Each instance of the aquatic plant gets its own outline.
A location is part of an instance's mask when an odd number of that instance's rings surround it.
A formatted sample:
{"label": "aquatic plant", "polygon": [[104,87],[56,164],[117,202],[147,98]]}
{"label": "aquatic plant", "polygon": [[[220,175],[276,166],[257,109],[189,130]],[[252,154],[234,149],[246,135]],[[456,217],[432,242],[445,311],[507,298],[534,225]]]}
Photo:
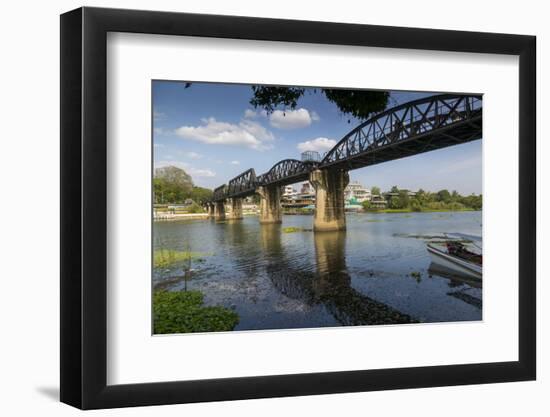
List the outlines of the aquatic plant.
{"label": "aquatic plant", "polygon": [[153,312],[154,334],[163,334],[205,332],[228,331],[233,330],[239,321],[239,317],[237,313],[231,310],[221,306],[203,306],[204,296],[200,291],[176,291],[172,292],[163,290],[154,291],[153,298]]}
{"label": "aquatic plant", "polygon": [[282,229],[283,233],[292,233],[304,231],[304,229],[300,227],[285,227],[283,228]]}
{"label": "aquatic plant", "polygon": [[421,281],[421,273],[419,272],[411,272],[410,275],[413,279],[414,277],[418,283],[419,282]]}
{"label": "aquatic plant", "polygon": [[208,253],[200,252],[193,252],[188,250],[184,251],[181,251],[170,249],[161,248],[163,249],[155,249],[153,256],[153,264],[154,268],[166,268],[174,264],[185,261],[195,260],[200,262],[205,257],[209,255]]}

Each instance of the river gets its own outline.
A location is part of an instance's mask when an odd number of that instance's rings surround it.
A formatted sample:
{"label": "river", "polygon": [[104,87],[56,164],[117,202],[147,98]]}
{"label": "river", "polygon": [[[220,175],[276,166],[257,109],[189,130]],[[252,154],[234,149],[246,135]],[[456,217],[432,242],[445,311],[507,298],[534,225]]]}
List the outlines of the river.
{"label": "river", "polygon": [[[311,232],[313,217],[306,215],[283,216],[283,225],[260,225],[256,216],[246,217],[242,220],[217,223],[212,220],[169,222],[154,222],[154,249],[188,250],[205,254],[199,261],[192,261],[191,273],[186,275],[181,267],[153,270],[153,288],[198,290],[205,294],[205,305],[220,305],[233,309],[239,314],[240,320],[235,330],[306,328],[349,325],[390,324],[410,321],[427,322],[470,321],[482,319],[482,290],[479,284],[466,282],[451,274],[434,271],[425,244],[431,237],[454,232],[481,235],[482,212],[444,212],[438,213],[347,214],[347,232]],[[295,227],[303,230],[286,233],[284,228]]]}

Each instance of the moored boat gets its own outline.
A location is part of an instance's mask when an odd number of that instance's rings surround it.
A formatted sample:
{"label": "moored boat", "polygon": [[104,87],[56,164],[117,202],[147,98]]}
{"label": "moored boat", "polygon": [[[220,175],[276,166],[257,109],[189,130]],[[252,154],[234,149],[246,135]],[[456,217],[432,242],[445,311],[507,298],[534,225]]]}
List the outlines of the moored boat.
{"label": "moored boat", "polygon": [[431,242],[427,244],[427,249],[431,256],[434,263],[444,267],[447,269],[462,275],[481,280],[482,276],[482,260],[481,247],[475,244],[471,245],[467,245],[463,240],[450,239],[439,242]]}

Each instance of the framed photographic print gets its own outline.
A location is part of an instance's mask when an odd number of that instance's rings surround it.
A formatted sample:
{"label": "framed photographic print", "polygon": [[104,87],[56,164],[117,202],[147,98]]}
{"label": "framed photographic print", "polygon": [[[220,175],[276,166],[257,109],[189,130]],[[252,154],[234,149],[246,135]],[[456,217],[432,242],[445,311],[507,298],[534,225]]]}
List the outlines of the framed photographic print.
{"label": "framed photographic print", "polygon": [[536,376],[535,257],[535,37],[525,36],[243,17],[89,8],[82,8],[61,15],[61,184],[62,188],[61,309],[61,401],[85,409],[531,380]]}

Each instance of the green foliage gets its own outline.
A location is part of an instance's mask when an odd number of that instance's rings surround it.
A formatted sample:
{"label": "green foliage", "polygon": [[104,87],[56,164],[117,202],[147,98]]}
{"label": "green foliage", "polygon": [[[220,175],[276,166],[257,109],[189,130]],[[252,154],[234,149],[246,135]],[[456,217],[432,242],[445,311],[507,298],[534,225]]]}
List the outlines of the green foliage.
{"label": "green foliage", "polygon": [[194,202],[190,206],[186,208],[187,213],[203,213],[204,211],[204,210],[201,206]]}
{"label": "green foliage", "polygon": [[371,187],[371,194],[374,195],[380,195],[381,192],[379,187],[375,186]]}
{"label": "green foliage", "polygon": [[370,200],[366,200],[361,203],[361,204],[364,210],[369,210],[371,208],[371,204]]}
{"label": "green foliage", "polygon": [[200,252],[182,251],[178,251],[170,249],[166,249],[155,249],[153,256],[153,264],[154,268],[166,268],[176,264],[184,261],[195,260],[199,260],[204,257],[210,255],[207,253]]}
{"label": "green foliage", "polygon": [[156,168],[155,171],[155,178],[163,179],[169,182],[185,188],[192,188],[193,184],[191,176],[182,169],[174,166],[164,166],[166,167]]}
{"label": "green foliage", "polygon": [[436,199],[436,201],[447,203],[451,202],[451,195],[448,190],[444,189],[437,192]]}
{"label": "green foliage", "polygon": [[[153,182],[154,200],[155,204],[183,204],[187,199],[191,199],[197,203],[209,199],[212,195],[212,190],[194,186],[190,176],[182,169],[172,166],[168,166],[156,170]],[[192,213],[202,212],[194,208]]]}
{"label": "green foliage", "polygon": [[203,306],[204,295],[197,291],[184,291],[172,292],[161,290],[153,292],[153,312],[154,334],[190,333],[195,332],[205,332],[228,331],[233,330],[239,321],[239,317],[237,313],[229,309],[220,306],[206,307]]}
{"label": "green foliage", "polygon": [[[388,201],[388,208],[376,210],[378,212],[395,213],[411,211],[415,212],[428,211],[451,211],[482,210],[482,195],[476,195],[462,196],[456,191],[450,192],[447,190],[441,190],[436,193],[427,192],[422,189],[417,191],[415,196],[409,196],[408,192],[404,190],[399,190],[398,186],[393,186],[390,192],[398,195],[392,195]],[[374,210],[370,202],[364,202],[362,207],[366,210]]]}
{"label": "green foliage", "polygon": [[294,109],[296,108],[298,99],[304,94],[305,88],[287,87],[252,86],[253,96],[250,102],[255,108],[259,107],[265,109],[268,113],[272,113],[277,106],[281,105]]}
{"label": "green foliage", "polygon": [[389,92],[379,91],[355,90],[333,89],[323,89],[323,91],[328,100],[334,103],[342,113],[351,115],[359,119],[365,119],[374,113],[379,112],[385,109],[390,95]]}
{"label": "green foliage", "polygon": [[282,229],[283,233],[291,233],[300,232],[304,230],[303,228],[299,227],[285,227]]}
{"label": "green foliage", "polygon": [[[334,89],[320,89],[329,101],[335,104],[342,113],[348,115],[361,119],[365,119],[374,113],[383,111],[386,107],[389,96],[389,92],[379,91],[356,90]],[[295,109],[299,99],[305,94],[306,88],[288,87],[252,86],[253,96],[250,102],[255,108],[261,108],[271,113],[279,106],[286,108]],[[317,89],[313,89],[313,93],[317,93]]]}

